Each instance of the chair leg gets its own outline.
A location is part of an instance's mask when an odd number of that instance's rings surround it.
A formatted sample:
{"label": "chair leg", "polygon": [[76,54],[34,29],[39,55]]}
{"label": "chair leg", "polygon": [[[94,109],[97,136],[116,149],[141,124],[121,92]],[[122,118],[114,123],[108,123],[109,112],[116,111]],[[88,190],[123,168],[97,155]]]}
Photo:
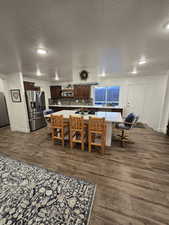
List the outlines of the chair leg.
{"label": "chair leg", "polygon": [[84,151],[84,130],[83,130],[80,135],[81,135],[81,150]]}
{"label": "chair leg", "polygon": [[101,149],[103,155],[105,152],[104,140],[104,136],[102,134],[101,140],[102,142]]}
{"label": "chair leg", "polygon": [[70,147],[72,150],[73,146],[72,141],[70,139]]}
{"label": "chair leg", "polygon": [[82,133],[82,141],[81,146],[81,150],[84,151],[84,137]]}
{"label": "chair leg", "polygon": [[104,148],[102,144],[101,147],[101,154],[104,154]]}
{"label": "chair leg", "polygon": [[91,144],[89,144],[89,148],[88,146],[89,149],[89,152],[91,152]]}
{"label": "chair leg", "polygon": [[124,142],[125,134],[124,130],[122,130],[121,139],[121,147],[124,147]]}
{"label": "chair leg", "polygon": [[62,142],[62,144],[63,148],[64,146],[64,131],[65,130],[61,129]]}
{"label": "chair leg", "polygon": [[70,147],[72,150],[73,146],[72,135],[72,131],[70,129]]}
{"label": "chair leg", "polygon": [[91,151],[91,133],[89,133],[88,142],[88,149],[90,153]]}
{"label": "chair leg", "polygon": [[52,131],[52,139],[54,145],[55,143],[54,134],[55,130],[53,128]]}
{"label": "chair leg", "polygon": [[124,140],[121,140],[121,147],[124,148]]}
{"label": "chair leg", "polygon": [[82,141],[81,146],[81,150],[84,151],[84,141]]}

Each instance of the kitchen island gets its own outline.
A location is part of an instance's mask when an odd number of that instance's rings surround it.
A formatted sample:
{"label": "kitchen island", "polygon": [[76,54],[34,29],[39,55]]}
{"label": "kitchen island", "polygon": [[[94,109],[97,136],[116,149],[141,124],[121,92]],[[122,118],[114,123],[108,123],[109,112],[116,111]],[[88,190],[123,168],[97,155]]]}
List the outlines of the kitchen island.
{"label": "kitchen island", "polygon": [[62,115],[65,120],[69,120],[69,117],[72,116],[83,116],[84,120],[88,121],[90,117],[92,117],[105,118],[106,124],[106,146],[111,146],[112,136],[112,124],[115,123],[122,123],[123,121],[121,114],[122,113],[116,112],[111,112],[99,111],[94,114],[96,115],[90,115],[87,113],[83,115],[76,114],[77,111],[75,110],[63,110],[51,114],[45,115],[45,117],[50,119],[51,115]]}
{"label": "kitchen island", "polygon": [[98,112],[98,111],[111,112],[120,112],[122,116],[123,114],[123,108],[121,107],[110,106],[94,105],[83,105],[79,104],[73,105],[65,104],[62,104],[58,105],[49,105],[49,108],[53,110],[55,112],[57,112],[63,110],[68,110],[81,109],[83,108],[84,110]]}

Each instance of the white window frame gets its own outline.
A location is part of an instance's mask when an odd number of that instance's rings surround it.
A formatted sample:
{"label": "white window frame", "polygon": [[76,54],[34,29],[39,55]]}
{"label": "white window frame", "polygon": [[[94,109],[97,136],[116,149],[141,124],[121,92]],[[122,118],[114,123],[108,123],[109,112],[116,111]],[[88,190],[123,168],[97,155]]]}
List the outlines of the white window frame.
{"label": "white window frame", "polygon": [[[93,95],[94,103],[97,104],[95,100],[95,88],[106,88],[105,101],[104,100],[103,105],[111,104],[116,103],[119,105],[120,104],[120,93],[121,87],[118,85],[113,85],[111,86],[94,86],[93,89]],[[113,87],[114,86],[119,86],[120,90],[119,91],[119,100],[117,101],[115,101],[111,102],[113,101],[109,101],[108,102],[107,97],[108,92],[107,94],[108,90],[107,92],[108,87]],[[98,101],[101,102],[102,104],[102,101]]]}

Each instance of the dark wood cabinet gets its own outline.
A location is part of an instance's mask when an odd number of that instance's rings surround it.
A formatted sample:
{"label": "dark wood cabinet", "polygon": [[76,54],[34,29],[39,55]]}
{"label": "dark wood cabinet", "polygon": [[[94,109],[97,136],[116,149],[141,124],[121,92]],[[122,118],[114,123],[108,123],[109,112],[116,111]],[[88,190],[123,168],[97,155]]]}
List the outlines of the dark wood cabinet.
{"label": "dark wood cabinet", "polygon": [[36,84],[33,82],[24,81],[24,86],[25,92],[27,90],[36,91],[40,91],[40,87],[34,85]]}
{"label": "dark wood cabinet", "polygon": [[84,86],[83,93],[83,94],[85,98],[86,99],[90,99],[91,95],[91,86],[88,85]]}
{"label": "dark wood cabinet", "polygon": [[[90,98],[90,94],[91,86],[87,85],[74,85],[74,89],[64,89],[62,90],[61,86],[50,86],[51,99],[52,98],[69,98],[82,99],[86,100],[84,99],[88,99]],[[64,94],[65,93],[67,94]]]}
{"label": "dark wood cabinet", "polygon": [[24,81],[24,89],[27,90],[33,90],[34,86],[34,83],[32,82]]}
{"label": "dark wood cabinet", "polygon": [[90,97],[91,87],[88,85],[74,85],[74,98],[79,99],[89,99]]}
{"label": "dark wood cabinet", "polygon": [[41,91],[41,88],[36,86],[35,85],[33,90],[36,91]]}
{"label": "dark wood cabinet", "polygon": [[50,86],[51,99],[52,98],[60,98],[61,96],[61,86]]}
{"label": "dark wood cabinet", "polygon": [[79,92],[79,86],[78,85],[74,85],[74,98],[78,98]]}

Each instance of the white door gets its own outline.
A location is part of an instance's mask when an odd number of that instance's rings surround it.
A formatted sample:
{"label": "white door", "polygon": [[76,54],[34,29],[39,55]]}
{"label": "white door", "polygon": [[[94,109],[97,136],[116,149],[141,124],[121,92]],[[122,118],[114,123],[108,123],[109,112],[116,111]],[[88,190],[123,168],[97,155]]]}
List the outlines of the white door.
{"label": "white door", "polygon": [[142,120],[144,120],[143,117],[144,119],[143,113],[144,115],[144,101],[145,97],[144,90],[144,86],[142,85],[129,85],[128,88],[128,111],[131,112],[135,113],[135,114],[139,115],[139,120],[143,122]]}

